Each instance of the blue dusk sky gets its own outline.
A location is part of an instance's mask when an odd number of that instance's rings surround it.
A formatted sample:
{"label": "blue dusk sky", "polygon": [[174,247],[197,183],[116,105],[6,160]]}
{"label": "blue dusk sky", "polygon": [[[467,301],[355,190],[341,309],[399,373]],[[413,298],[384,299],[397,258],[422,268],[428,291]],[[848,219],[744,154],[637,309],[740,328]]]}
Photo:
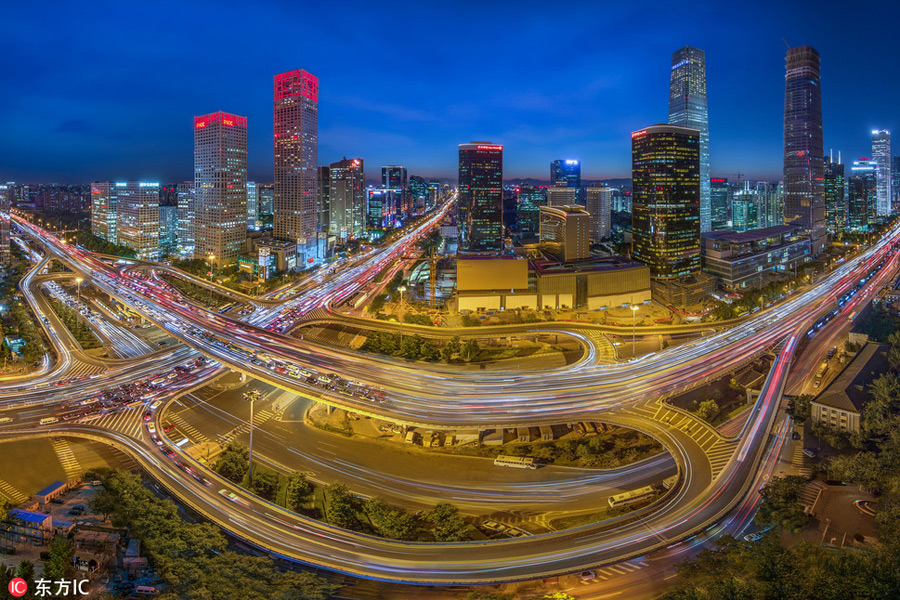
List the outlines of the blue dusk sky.
{"label": "blue dusk sky", "polygon": [[220,110],[248,116],[250,179],[272,181],[272,75],[301,67],[319,77],[319,164],[362,156],[370,178],[376,177],[382,164],[404,164],[411,174],[456,178],[457,144],[486,139],[505,146],[505,177],[549,178],[549,162],[556,158],[581,158],[584,179],[630,177],[630,132],[666,120],[671,54],[685,44],[706,50],[712,175],[781,179],[785,43],[814,46],[821,53],[825,149],[841,150],[845,161],[870,154],[870,130],[887,127],[900,137],[900,10],[891,2],[860,5],[844,2],[496,2],[181,2],[154,2],[6,2],[3,11],[4,32],[0,39],[0,179],[24,182],[88,182],[92,180],[141,178],[169,182],[192,179],[192,116]]}

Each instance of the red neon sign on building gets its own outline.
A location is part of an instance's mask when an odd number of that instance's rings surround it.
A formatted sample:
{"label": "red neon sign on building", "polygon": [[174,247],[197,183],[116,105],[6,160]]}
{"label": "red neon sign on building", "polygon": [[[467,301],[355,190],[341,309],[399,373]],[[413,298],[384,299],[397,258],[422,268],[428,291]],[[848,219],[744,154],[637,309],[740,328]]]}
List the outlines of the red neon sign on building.
{"label": "red neon sign on building", "polygon": [[318,101],[318,78],[315,76],[301,69],[295,70],[275,75],[274,80],[274,99],[277,100],[294,96],[299,95],[306,97],[313,101]]}
{"label": "red neon sign on building", "polygon": [[194,125],[195,129],[203,128],[214,122],[219,122],[226,126],[232,127],[234,126],[243,127],[247,127],[247,117],[239,116],[221,111],[210,114],[194,117]]}

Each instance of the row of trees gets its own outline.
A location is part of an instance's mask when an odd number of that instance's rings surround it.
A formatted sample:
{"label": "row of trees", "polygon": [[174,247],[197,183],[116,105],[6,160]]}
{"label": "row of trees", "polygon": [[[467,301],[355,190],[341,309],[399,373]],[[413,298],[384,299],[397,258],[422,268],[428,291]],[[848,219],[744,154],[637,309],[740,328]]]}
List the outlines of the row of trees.
{"label": "row of trees", "polygon": [[90,328],[78,315],[76,311],[58,300],[51,300],[51,306],[56,314],[75,339],[83,349],[88,350],[103,346],[102,345]]}
{"label": "row of trees", "polygon": [[804,276],[799,276],[786,281],[774,281],[761,287],[743,290],[741,299],[731,303],[719,301],[709,314],[710,320],[726,320],[731,319],[778,298],[787,291],[795,289],[804,282]]}
{"label": "row of trees", "polygon": [[408,514],[403,510],[389,505],[379,498],[374,497],[364,501],[352,495],[346,486],[338,483],[325,487],[325,520],[333,525],[355,531],[370,533],[390,539],[446,542],[465,541],[471,539],[471,527],[461,516],[457,507],[449,503],[441,503],[421,518]]}
{"label": "row of trees", "polygon": [[449,362],[455,358],[468,362],[476,361],[480,354],[480,347],[477,340],[471,339],[463,343],[458,336],[454,336],[447,342],[442,344],[426,340],[419,335],[405,335],[401,341],[399,333],[373,331],[368,336],[361,349],[368,352],[417,360],[431,361],[442,360]]}
{"label": "row of trees", "polygon": [[[42,333],[35,322],[35,318],[31,311],[22,304],[21,300],[17,300],[18,286],[28,267],[27,262],[19,259],[8,269],[6,277],[0,285],[0,304],[9,309],[3,311],[4,322],[0,327],[0,336],[16,336],[21,338],[26,342],[21,351],[23,359],[28,363],[33,363],[39,361],[47,351]],[[10,349],[4,345],[0,345],[0,357],[9,359]],[[12,245],[12,249],[17,249],[17,245]]]}
{"label": "row of trees", "polygon": [[88,230],[82,229],[77,232],[76,239],[78,244],[90,251],[110,255],[120,256],[126,258],[135,258],[136,254],[133,249],[107,241],[95,235]]}
{"label": "row of trees", "polygon": [[105,488],[91,500],[91,508],[98,513],[110,516],[115,527],[128,527],[131,534],[141,539],[143,549],[159,575],[166,583],[173,596],[183,600],[206,600],[210,598],[240,598],[248,600],[296,599],[301,600],[323,600],[334,593],[338,587],[311,573],[281,570],[268,557],[242,555],[228,549],[228,541],[216,526],[210,523],[188,523],[179,518],[177,506],[170,501],[158,499],[144,486],[136,475],[124,471],[103,469],[100,473]]}

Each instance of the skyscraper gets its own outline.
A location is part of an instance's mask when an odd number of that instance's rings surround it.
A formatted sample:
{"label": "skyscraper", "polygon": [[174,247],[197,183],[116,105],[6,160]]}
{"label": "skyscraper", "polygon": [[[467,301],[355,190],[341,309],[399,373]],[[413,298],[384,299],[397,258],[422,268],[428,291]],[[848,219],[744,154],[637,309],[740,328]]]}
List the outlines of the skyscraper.
{"label": "skyscraper", "polygon": [[705,63],[705,51],[687,45],[673,53],[670,82],[669,113],[668,124],[700,130],[700,220],[701,232],[712,231],[712,222],[710,184],[710,165],[709,132]]}
{"label": "skyscraper", "polygon": [[273,234],[276,238],[304,244],[316,237],[318,212],[318,78],[307,72],[300,69],[275,75],[274,80],[274,189],[273,201],[274,219]]}
{"label": "skyscraper", "polygon": [[11,256],[10,241],[10,218],[9,214],[15,192],[15,185],[12,181],[5,184],[0,184],[0,265],[6,266],[9,265]]}
{"label": "skyscraper", "polygon": [[731,220],[732,198],[732,190],[727,178],[710,178],[710,185],[711,226],[711,230],[720,230],[729,228],[729,224]]}
{"label": "skyscraper", "polygon": [[798,225],[810,231],[812,236],[814,254],[821,252],[824,246],[825,211],[824,200],[824,161],[820,69],[819,53],[808,45],[787,50],[786,64],[784,118],[784,223]]}
{"label": "skyscraper", "polygon": [[136,258],[143,260],[157,260],[159,253],[158,243],[159,233],[159,182],[117,182],[115,186],[117,199],[117,243],[135,251]]}
{"label": "skyscraper", "polygon": [[259,218],[259,195],[257,186],[255,182],[249,181],[247,183],[247,229],[254,230],[258,229],[257,225],[257,221]]}
{"label": "skyscraper", "polygon": [[194,257],[194,224],[195,198],[194,185],[193,180],[176,184],[177,208],[177,237],[179,254],[189,259]]}
{"label": "skyscraper", "polygon": [[900,206],[900,156],[892,156],[891,164],[892,194],[892,209],[897,210]]}
{"label": "skyscraper", "polygon": [[825,219],[827,228],[832,231],[842,230],[846,223],[845,180],[845,166],[839,162],[834,162],[832,156],[826,156],[824,167]]}
{"label": "skyscraper", "polygon": [[858,231],[868,231],[877,213],[877,164],[867,158],[854,161],[851,170],[852,174],[848,181],[848,227]]}
{"label": "skyscraper", "polygon": [[609,237],[611,225],[611,205],[614,189],[606,187],[589,187],[585,189],[586,197],[586,210],[590,215],[590,237],[593,242],[598,242],[603,239]]}
{"label": "skyscraper", "polygon": [[473,142],[459,145],[459,186],[457,210],[460,239],[460,250],[469,252],[498,251],[503,247],[502,197],[503,146],[485,142]]}
{"label": "skyscraper", "polygon": [[743,187],[734,191],[732,198],[732,226],[735,231],[745,231],[759,228],[761,226],[760,219],[760,199],[756,189],[751,189],[749,181],[745,181]]}
{"label": "skyscraper", "polygon": [[756,181],[756,188],[758,195],[758,202],[760,219],[759,224],[760,227],[770,227],[784,224],[784,212],[783,187],[780,182],[774,181]]}
{"label": "skyscraper", "polygon": [[700,272],[700,130],[671,125],[657,125],[632,133],[633,227],[633,257],[650,267],[651,278],[674,279]]}
{"label": "skyscraper", "polygon": [[382,176],[382,189],[405,189],[408,185],[408,175],[406,167],[394,165],[390,166],[382,166],[381,170]]}
{"label": "skyscraper", "polygon": [[159,253],[161,257],[169,255],[177,251],[177,206],[173,205],[159,205]]}
{"label": "skyscraper", "polygon": [[194,255],[205,259],[214,255],[213,263],[220,265],[233,264],[244,250],[247,226],[247,118],[219,111],[194,118],[194,170],[195,204]]}
{"label": "skyscraper", "polygon": [[891,214],[892,210],[891,194],[892,190],[891,155],[891,139],[889,130],[874,130],[872,134],[872,160],[876,162],[877,192],[877,216],[885,216]]}
{"label": "skyscraper", "polygon": [[574,188],[575,202],[583,203],[581,185],[581,166],[580,161],[571,159],[558,159],[551,162],[550,169],[550,187],[561,187]]}
{"label": "skyscraper", "polygon": [[539,215],[540,207],[547,204],[546,191],[544,188],[536,187],[526,184],[522,184],[517,190],[517,223],[520,236],[524,239],[536,238],[539,234]]}
{"label": "skyscraper", "polygon": [[366,197],[364,163],[363,159],[359,158],[345,159],[331,164],[329,170],[329,197],[330,203],[328,233],[345,241],[362,235],[366,225]]}
{"label": "skyscraper", "polygon": [[548,206],[563,206],[576,204],[578,197],[576,188],[559,186],[550,186],[547,191]]}
{"label": "skyscraper", "polygon": [[117,219],[116,204],[116,187],[113,182],[106,181],[102,182],[92,182],[91,187],[91,226],[93,235],[114,244],[117,243],[116,223]]}

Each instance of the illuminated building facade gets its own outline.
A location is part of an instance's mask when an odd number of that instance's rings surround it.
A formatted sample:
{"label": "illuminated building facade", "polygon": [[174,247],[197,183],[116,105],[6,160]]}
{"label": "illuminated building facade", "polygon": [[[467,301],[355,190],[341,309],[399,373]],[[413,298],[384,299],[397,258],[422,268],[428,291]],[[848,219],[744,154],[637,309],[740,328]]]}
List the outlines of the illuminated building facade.
{"label": "illuminated building facade", "polygon": [[485,142],[473,142],[459,145],[459,187],[457,211],[460,234],[460,251],[471,252],[498,251],[503,248],[502,198],[503,146]]}
{"label": "illuminated building facade", "polygon": [[155,182],[117,182],[115,186],[117,199],[117,243],[134,250],[137,258],[143,260],[156,260],[159,255],[159,200],[160,184]]}
{"label": "illuminated building facade", "polygon": [[585,206],[587,211],[590,215],[590,237],[592,241],[596,242],[609,237],[611,226],[611,206],[614,189],[606,187],[590,187],[585,189],[586,202]]}
{"label": "illuminated building facade", "polygon": [[868,231],[877,213],[877,168],[875,162],[867,158],[854,161],[851,170],[852,175],[848,180],[848,228],[859,231]]}
{"label": "illuminated building facade", "polygon": [[113,182],[106,181],[102,182],[92,182],[91,187],[91,225],[93,235],[114,244],[117,243],[117,235],[116,186]]}
{"label": "illuminated building facade", "polygon": [[179,254],[187,258],[193,258],[194,254],[194,236],[195,200],[194,181],[180,182],[176,185],[177,207],[178,222],[177,225],[177,234]]}
{"label": "illuminated building facade", "polygon": [[730,228],[732,204],[732,190],[727,178],[711,178],[710,183],[711,228],[712,231],[726,229]]}
{"label": "illuminated building facade", "polygon": [[834,162],[832,156],[825,156],[824,182],[826,227],[833,232],[845,227],[847,220],[847,209],[845,199],[845,166],[839,162]]}
{"label": "illuminated building facade", "polygon": [[329,214],[328,233],[344,240],[361,236],[365,230],[366,222],[366,195],[364,165],[363,158],[345,159],[331,164],[328,170],[329,174]]}
{"label": "illuminated building facade", "polygon": [[247,229],[254,230],[258,230],[259,228],[257,222],[259,218],[259,194],[257,186],[255,182],[249,181],[247,183]]}
{"label": "illuminated building facade", "polygon": [[669,114],[668,124],[700,130],[700,225],[703,232],[712,231],[712,215],[711,211],[709,129],[705,64],[705,51],[692,47],[686,46],[673,53],[670,81]]}
{"label": "illuminated building facade", "polygon": [[546,189],[525,184],[517,187],[517,224],[519,233],[523,239],[536,238],[539,234],[539,215],[540,207],[547,204],[546,193]]}
{"label": "illuminated building facade", "polygon": [[820,68],[819,53],[809,45],[789,49],[786,56],[785,98],[784,107],[784,223],[798,225],[810,231],[813,239],[813,254],[819,254],[824,246],[825,211],[824,188],[824,160]]}
{"label": "illuminated building facade", "polygon": [[305,244],[317,235],[318,211],[318,78],[307,72],[300,69],[275,75],[274,80],[274,156],[273,234],[276,238]]}
{"label": "illuminated building facade", "polygon": [[874,130],[872,134],[872,159],[876,164],[877,194],[876,207],[878,216],[890,215],[892,211],[891,191],[892,187],[891,158],[891,139],[889,130]]}
{"label": "illuminated building facade", "polygon": [[247,225],[247,118],[220,111],[194,118],[194,175],[195,199],[194,255],[205,260],[211,255],[214,263],[221,266],[233,264],[244,251]]}
{"label": "illuminated building facade", "polygon": [[[582,198],[581,167],[580,161],[572,159],[558,159],[551,162],[550,169],[550,187],[562,187],[574,189],[574,202],[583,203]],[[563,204],[570,204],[573,202],[566,202]]]}
{"label": "illuminated building facade", "polygon": [[632,133],[633,235],[633,257],[647,265],[653,279],[674,279],[700,272],[700,134],[699,130],[670,125],[657,125]]}

